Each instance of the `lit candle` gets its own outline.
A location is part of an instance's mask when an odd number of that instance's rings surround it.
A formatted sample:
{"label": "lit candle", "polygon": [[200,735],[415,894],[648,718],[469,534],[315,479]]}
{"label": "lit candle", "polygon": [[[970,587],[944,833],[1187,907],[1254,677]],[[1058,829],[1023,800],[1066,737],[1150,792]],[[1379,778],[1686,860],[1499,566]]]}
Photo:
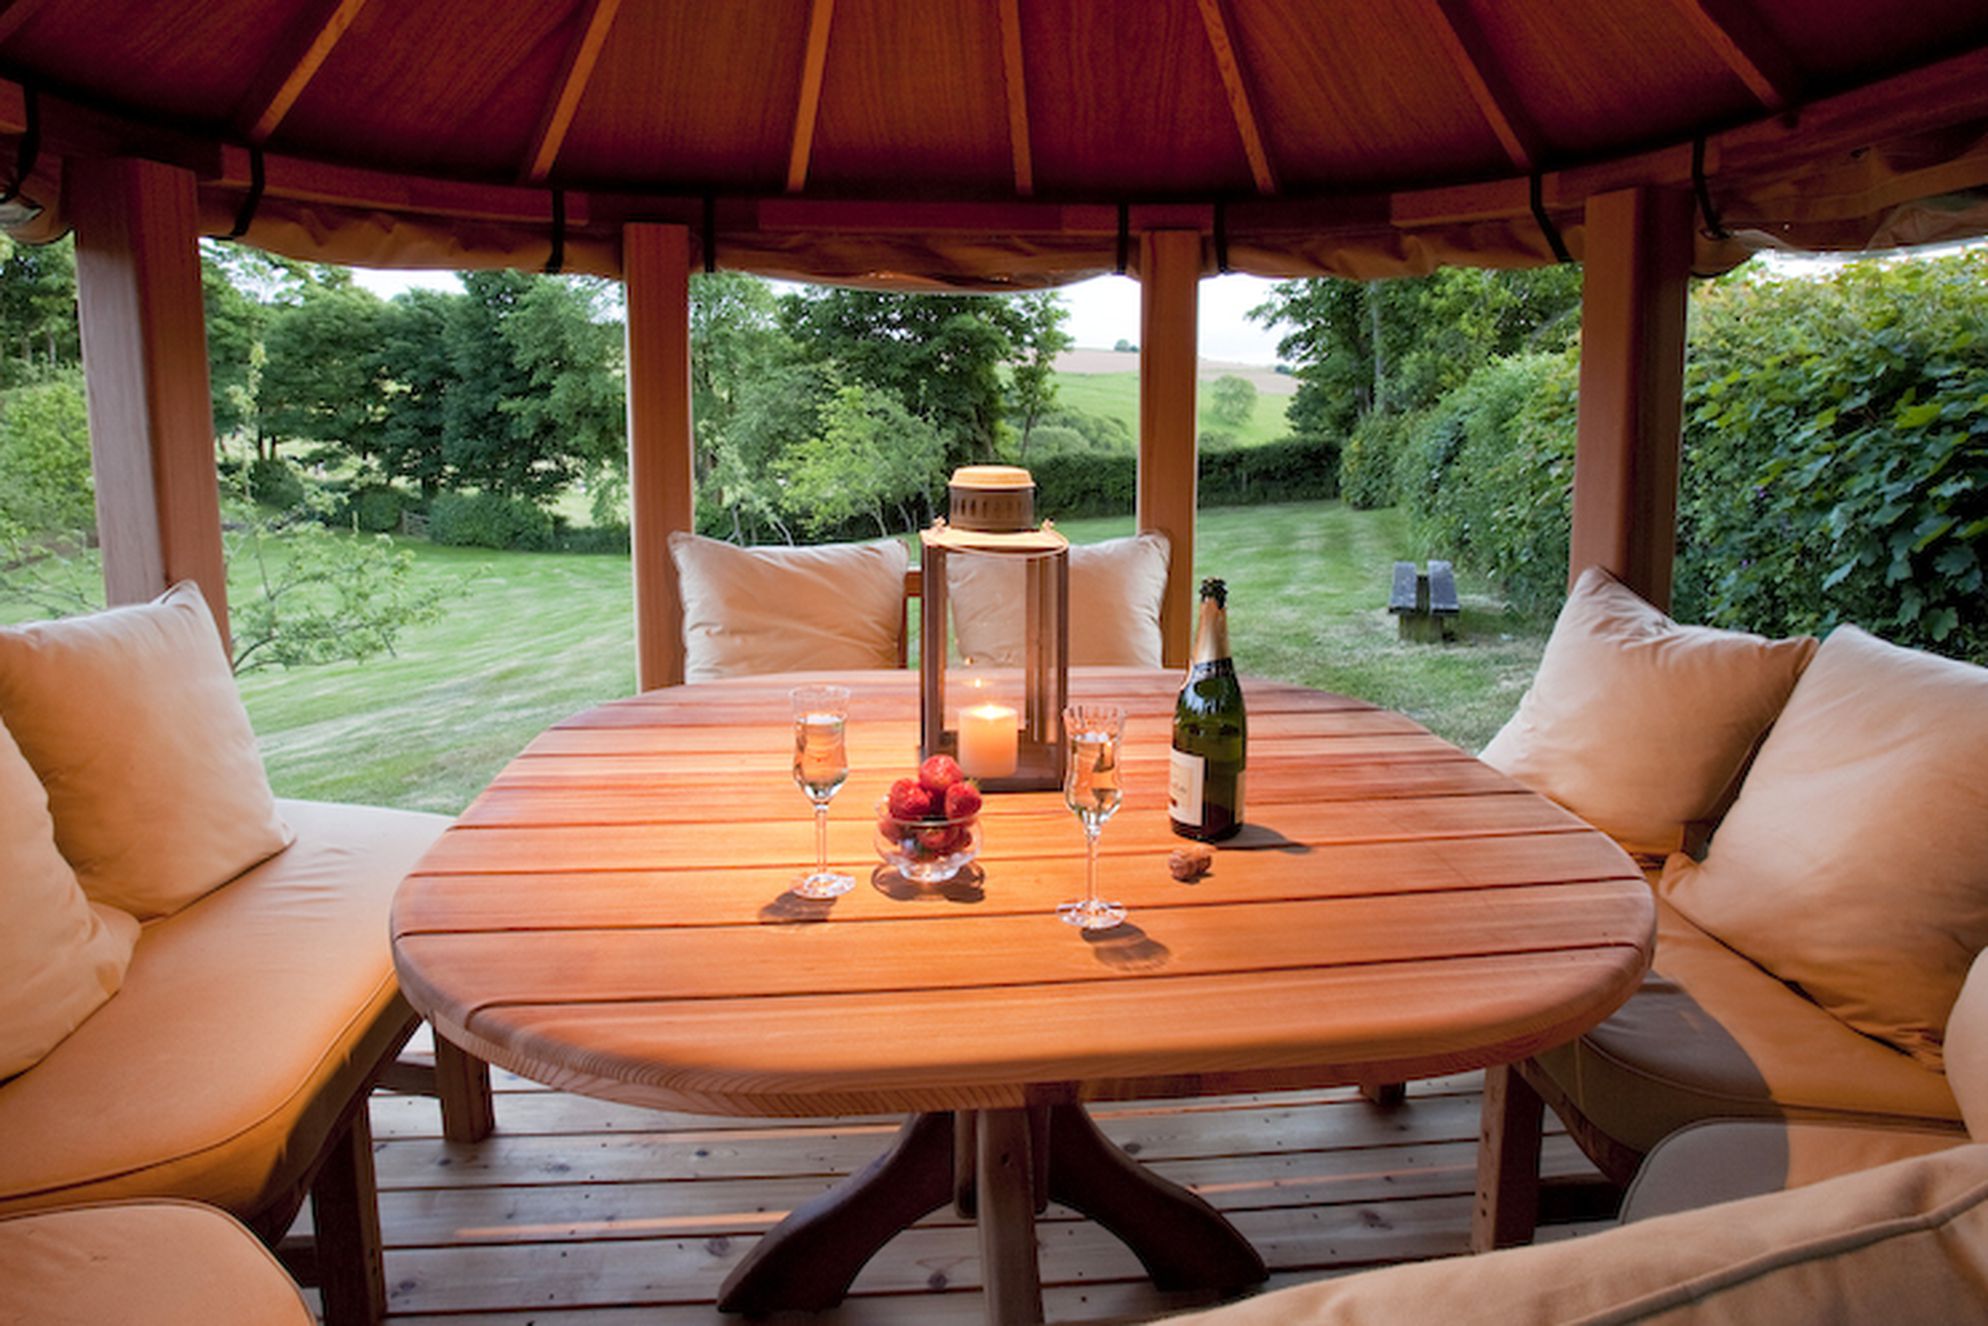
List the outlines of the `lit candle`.
{"label": "lit candle", "polygon": [[968,777],[1005,777],[1016,772],[1018,743],[1017,710],[990,702],[961,710],[959,737],[959,764]]}

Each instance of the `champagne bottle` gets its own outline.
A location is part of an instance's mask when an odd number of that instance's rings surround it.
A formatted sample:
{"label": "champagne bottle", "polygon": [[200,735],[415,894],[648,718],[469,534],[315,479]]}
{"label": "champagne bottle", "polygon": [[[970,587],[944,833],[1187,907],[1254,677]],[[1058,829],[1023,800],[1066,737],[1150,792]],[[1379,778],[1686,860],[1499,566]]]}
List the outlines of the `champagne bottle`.
{"label": "champagne bottle", "polygon": [[1243,824],[1243,785],[1246,756],[1246,723],[1243,695],[1230,654],[1226,620],[1226,585],[1221,579],[1209,578],[1201,583],[1199,617],[1191,665],[1176,702],[1169,780],[1170,817],[1174,833],[1203,841],[1231,837]]}

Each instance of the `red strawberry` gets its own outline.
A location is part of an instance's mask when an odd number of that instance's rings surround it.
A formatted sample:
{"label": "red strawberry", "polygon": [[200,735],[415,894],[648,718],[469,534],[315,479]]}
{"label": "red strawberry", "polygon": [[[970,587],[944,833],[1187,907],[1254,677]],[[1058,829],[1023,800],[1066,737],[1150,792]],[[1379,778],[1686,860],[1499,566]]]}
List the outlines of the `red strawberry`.
{"label": "red strawberry", "polygon": [[941,803],[941,798],[912,778],[904,778],[896,781],[891,787],[888,798],[888,809],[891,817],[901,821],[916,821],[930,817]]}
{"label": "red strawberry", "polygon": [[948,855],[960,851],[967,841],[966,829],[943,826],[935,828],[920,829],[917,834],[917,841],[922,854],[929,859]]}
{"label": "red strawberry", "polygon": [[938,754],[929,758],[921,765],[918,776],[919,783],[930,792],[943,796],[947,789],[961,781],[964,775],[959,765],[950,755]]}
{"label": "red strawberry", "polygon": [[983,800],[980,790],[970,781],[960,781],[947,788],[944,798],[944,808],[946,817],[951,820],[967,820],[978,814],[982,808]]}

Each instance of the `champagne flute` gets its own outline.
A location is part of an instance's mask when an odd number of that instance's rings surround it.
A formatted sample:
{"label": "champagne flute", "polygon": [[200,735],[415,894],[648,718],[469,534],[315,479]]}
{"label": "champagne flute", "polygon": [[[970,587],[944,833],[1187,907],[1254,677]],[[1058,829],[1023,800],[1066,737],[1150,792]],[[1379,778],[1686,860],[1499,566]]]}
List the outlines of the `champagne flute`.
{"label": "champagne flute", "polygon": [[1077,816],[1085,832],[1087,844],[1087,886],[1084,900],[1064,903],[1057,909],[1060,920],[1088,931],[1110,929],[1123,923],[1128,911],[1122,903],[1100,900],[1097,891],[1098,842],[1103,825],[1117,810],[1121,800],[1119,757],[1125,714],[1121,707],[1105,705],[1074,705],[1064,709],[1063,718],[1068,757],[1064,790],[1066,804]]}
{"label": "champagne flute", "polygon": [[846,780],[848,773],[845,733],[850,692],[846,687],[822,685],[796,688],[790,693],[795,733],[793,776],[813,805],[816,831],[816,868],[812,873],[798,877],[789,889],[794,895],[812,899],[831,899],[847,892],[854,886],[853,876],[829,870],[827,859],[827,805]]}

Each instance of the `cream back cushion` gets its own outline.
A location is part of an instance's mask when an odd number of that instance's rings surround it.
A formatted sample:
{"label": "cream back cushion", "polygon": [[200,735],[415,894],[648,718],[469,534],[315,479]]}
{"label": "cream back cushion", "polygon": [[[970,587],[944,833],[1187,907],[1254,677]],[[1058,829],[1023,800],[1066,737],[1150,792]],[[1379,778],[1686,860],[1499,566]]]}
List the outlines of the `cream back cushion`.
{"label": "cream back cushion", "polygon": [[908,556],[903,544],[893,540],[857,545],[745,548],[679,531],[668,540],[679,578],[688,682],[784,671],[896,668]]}
{"label": "cream back cushion", "polygon": [[0,713],[47,792],[57,842],[90,898],[146,919],[170,913],[284,848],[291,838],[277,811],[215,622],[196,585],[183,581],[152,602],[71,619],[0,629]]}
{"label": "cream back cushion", "polygon": [[57,848],[44,789],[5,727],[0,725],[0,1079],[11,1077],[39,1061],[121,986],[139,928],[132,916],[87,902],[73,870]]}
{"label": "cream back cushion", "polygon": [[1495,1323],[1525,1326],[1867,1326],[1871,1323],[1955,1323],[1988,1321],[1988,1146],[1973,1143],[1805,1187],[1648,1220],[1578,1239],[1385,1269],[1283,1290],[1204,1314],[1170,1319],[1169,1326],[1388,1326],[1393,1323]]}
{"label": "cream back cushion", "polygon": [[1988,952],[1976,957],[1948,1020],[1943,1039],[1944,1065],[1948,1080],[1972,1139],[1988,1143]]}
{"label": "cream back cushion", "polygon": [[[1168,577],[1169,539],[1163,533],[1151,532],[1069,549],[1069,662],[1074,666],[1163,667],[1160,612]],[[959,652],[983,664],[1000,667],[1019,666],[1023,624],[1023,574],[1021,564],[988,557],[949,558],[948,585]]]}
{"label": "cream back cushion", "polygon": [[1939,1067],[1943,1031],[1971,964],[1988,937],[1988,669],[1894,646],[1846,625],[1825,641],[1762,747],[1703,864],[1681,856],[1669,861],[1658,888],[1687,918],[1858,1029]]}
{"label": "cream back cushion", "polygon": [[1714,818],[1752,749],[1782,707],[1817,645],[1812,638],[1772,640],[1751,634],[1678,624],[1597,567],[1580,576],[1556,623],[1534,680],[1511,719],[1482,752],[1481,759],[1554,800],[1614,837],[1628,850],[1658,857],[1681,848],[1687,823]]}

